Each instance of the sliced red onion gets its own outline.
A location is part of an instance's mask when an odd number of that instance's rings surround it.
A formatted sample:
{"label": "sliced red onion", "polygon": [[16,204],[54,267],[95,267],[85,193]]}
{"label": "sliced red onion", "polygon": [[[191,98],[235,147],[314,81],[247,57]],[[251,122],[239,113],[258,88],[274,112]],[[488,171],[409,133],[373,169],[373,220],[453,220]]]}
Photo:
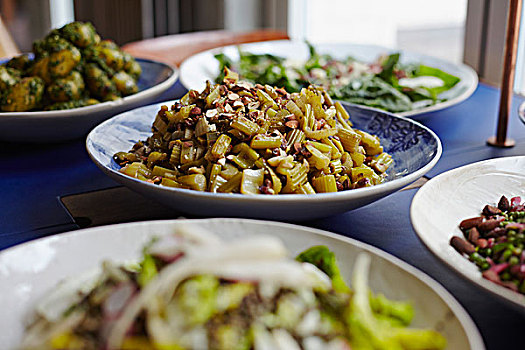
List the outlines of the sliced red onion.
{"label": "sliced red onion", "polygon": [[500,284],[501,281],[499,275],[495,272],[492,270],[491,269],[483,271],[482,276],[486,279],[495,283]]}
{"label": "sliced red onion", "polygon": [[515,196],[517,197],[512,197],[511,200],[511,205],[514,207],[519,206],[521,203],[521,197],[519,196]]}
{"label": "sliced red onion", "polygon": [[119,284],[118,284],[110,295],[104,302],[102,306],[104,318],[111,320],[118,318],[124,308],[128,303],[131,299],[135,293],[137,289],[135,285],[131,282],[124,282]]}
{"label": "sliced red onion", "polygon": [[510,266],[510,264],[508,263],[502,263],[493,266],[488,270],[490,270],[494,272],[499,275],[500,273]]}

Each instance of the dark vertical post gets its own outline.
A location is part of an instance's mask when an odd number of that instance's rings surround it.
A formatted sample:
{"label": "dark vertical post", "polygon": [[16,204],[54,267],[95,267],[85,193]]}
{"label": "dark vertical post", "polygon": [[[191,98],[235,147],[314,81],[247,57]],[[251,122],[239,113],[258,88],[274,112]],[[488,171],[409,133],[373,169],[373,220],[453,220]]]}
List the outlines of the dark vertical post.
{"label": "dark vertical post", "polygon": [[489,145],[497,147],[512,147],[516,144],[514,140],[507,138],[507,133],[509,114],[513,92],[515,69],[519,32],[520,23],[522,8],[522,0],[510,0],[507,24],[507,29],[504,55],[504,64],[502,77],[501,92],[498,117],[497,132],[495,137],[491,137],[486,141]]}

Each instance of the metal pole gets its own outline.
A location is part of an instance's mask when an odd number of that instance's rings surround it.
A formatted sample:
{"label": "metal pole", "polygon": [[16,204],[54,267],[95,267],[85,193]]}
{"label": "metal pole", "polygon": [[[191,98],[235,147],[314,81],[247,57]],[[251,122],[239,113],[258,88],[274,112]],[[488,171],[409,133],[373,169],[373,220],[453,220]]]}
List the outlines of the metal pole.
{"label": "metal pole", "polygon": [[513,90],[518,41],[522,7],[522,0],[510,0],[509,10],[508,15],[504,62],[502,78],[501,91],[496,137],[491,137],[486,141],[489,145],[497,147],[514,147],[515,141],[507,137],[508,122]]}

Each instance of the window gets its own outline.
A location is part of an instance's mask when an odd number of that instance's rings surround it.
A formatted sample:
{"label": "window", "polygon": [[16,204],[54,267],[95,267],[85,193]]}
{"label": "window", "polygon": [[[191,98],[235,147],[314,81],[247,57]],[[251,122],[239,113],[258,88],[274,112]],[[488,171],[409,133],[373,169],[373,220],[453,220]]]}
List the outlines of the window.
{"label": "window", "polygon": [[289,16],[289,31],[291,36],[296,39],[306,39],[314,43],[331,42],[346,42],[378,45],[426,54],[456,62],[462,62],[463,56],[464,28],[467,11],[467,0],[448,0],[434,1],[408,0],[374,0],[370,1],[352,0],[326,0],[322,1],[310,0],[291,0]]}

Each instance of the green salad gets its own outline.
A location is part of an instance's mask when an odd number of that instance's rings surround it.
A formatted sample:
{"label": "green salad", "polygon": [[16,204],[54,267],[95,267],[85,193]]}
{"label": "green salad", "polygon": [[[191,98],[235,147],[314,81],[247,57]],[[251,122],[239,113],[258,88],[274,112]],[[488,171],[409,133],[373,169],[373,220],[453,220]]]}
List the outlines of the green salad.
{"label": "green salad", "polygon": [[380,294],[373,294],[368,288],[368,272],[371,259],[366,253],[358,255],[354,267],[351,289],[345,282],[337,265],[335,255],[325,246],[312,246],[293,259],[281,241],[275,237],[262,235],[248,236],[239,235],[235,240],[225,242],[215,235],[198,227],[180,225],[176,234],[161,237],[149,244],[144,250],[141,262],[133,265],[121,265],[106,261],[91,287],[85,281],[81,292],[72,288],[69,293],[59,286],[37,306],[37,317],[28,328],[21,345],[21,349],[124,349],[165,350],[200,349],[257,350],[271,349],[340,350],[364,350],[443,349],[446,345],[446,339],[435,330],[409,328],[414,312],[410,303],[390,300]]}
{"label": "green salad", "polygon": [[[239,60],[234,60],[222,53],[214,56],[219,61],[221,73],[227,67],[239,73],[242,79],[261,84],[283,87],[290,92],[297,92],[311,84],[322,86],[332,98],[348,102],[382,109],[396,113],[411,111],[446,101],[438,95],[456,86],[460,79],[439,69],[420,64],[400,64],[400,54],[396,53],[379,57],[376,62],[368,63],[358,61],[352,57],[348,57],[342,60],[338,60],[327,54],[319,54],[312,45],[308,44],[310,51],[309,60],[298,62],[269,54],[255,54],[239,50]],[[216,82],[222,82],[224,72],[216,78]]]}

